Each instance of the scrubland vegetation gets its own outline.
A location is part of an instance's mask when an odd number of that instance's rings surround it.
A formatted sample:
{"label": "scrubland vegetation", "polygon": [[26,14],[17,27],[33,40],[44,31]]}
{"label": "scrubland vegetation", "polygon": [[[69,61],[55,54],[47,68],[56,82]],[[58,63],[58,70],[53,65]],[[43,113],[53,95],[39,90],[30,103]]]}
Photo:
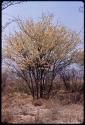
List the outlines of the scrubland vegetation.
{"label": "scrubland vegetation", "polygon": [[[14,80],[10,79],[6,80],[6,84],[2,87],[2,122],[7,123],[82,123],[83,121],[83,110],[84,112],[83,105],[84,101],[83,94],[83,87],[84,83],[83,78],[76,78],[75,83],[76,85],[70,86],[69,90],[67,90],[65,85],[63,81],[58,79],[58,83],[57,81],[53,81],[56,82],[50,97],[47,101],[47,99],[37,99],[33,100],[32,95],[31,97],[29,89],[25,82],[21,79],[22,80]],[[10,77],[13,74],[9,74]],[[4,83],[4,80],[3,81]],[[70,81],[69,82],[70,84]]]}
{"label": "scrubland vegetation", "polygon": [[83,108],[84,100],[83,96],[84,82],[84,76],[83,69],[81,71],[74,68],[66,68],[70,65],[74,63],[80,65],[80,70],[82,66],[83,68],[84,63],[83,64],[84,54],[83,50],[76,47],[82,41],[77,33],[70,30],[64,26],[56,25],[52,24],[52,20],[53,16],[52,15],[48,16],[43,15],[40,21],[36,23],[31,19],[25,22],[18,18],[15,19],[15,22],[19,25],[20,31],[14,33],[14,35],[7,37],[7,44],[3,51],[3,59],[5,63],[8,67],[6,71],[6,67],[2,74],[2,122],[5,123],[44,123],[56,123],[54,124],[61,123],[83,123],[84,116],[83,115]]}

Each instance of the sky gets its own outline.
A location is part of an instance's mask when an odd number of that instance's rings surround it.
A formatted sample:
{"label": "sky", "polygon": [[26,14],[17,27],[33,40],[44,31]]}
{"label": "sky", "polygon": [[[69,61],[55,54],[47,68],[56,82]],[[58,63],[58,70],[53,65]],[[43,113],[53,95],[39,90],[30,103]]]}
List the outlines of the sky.
{"label": "sky", "polygon": [[[22,2],[24,3],[14,5],[9,7],[2,11],[2,26],[3,26],[8,22],[14,18],[12,17],[16,17],[18,16],[25,20],[29,19],[29,17],[33,18],[36,21],[38,21],[40,18],[42,14],[42,13],[49,14],[47,13],[52,13],[54,16],[54,21],[55,25],[58,21],[59,24],[62,24],[66,26],[72,30],[78,32],[82,31],[81,32],[81,36],[85,35],[83,34],[84,28],[84,13],[79,11],[79,9],[81,6],[84,7],[84,3],[82,2],[77,2],[79,1],[74,2],[73,0],[73,2],[67,1],[69,2],[62,1],[64,2],[54,1],[47,1],[49,2],[43,1],[32,1],[30,2]],[[13,23],[9,25],[2,33],[2,38],[5,38],[3,37],[6,33],[6,35],[10,35],[8,34],[13,33],[14,30],[17,30],[17,28],[15,24]]]}

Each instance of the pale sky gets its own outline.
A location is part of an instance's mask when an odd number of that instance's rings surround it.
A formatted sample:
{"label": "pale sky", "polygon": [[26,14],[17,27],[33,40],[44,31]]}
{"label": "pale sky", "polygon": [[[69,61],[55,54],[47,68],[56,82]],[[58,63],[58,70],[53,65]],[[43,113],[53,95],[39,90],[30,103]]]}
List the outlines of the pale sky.
{"label": "pale sky", "polygon": [[[47,1],[49,2],[43,1],[32,1],[30,2],[26,2],[19,4],[14,5],[9,7],[6,9],[2,11],[2,26],[4,26],[8,21],[14,17],[20,16],[21,17],[25,20],[29,18],[30,17],[34,19],[35,21],[39,20],[39,17],[40,19],[42,13],[46,13],[47,14],[48,12],[53,14],[54,16],[54,23],[56,24],[58,20],[59,23],[64,25],[71,29],[71,30],[79,32],[81,31],[81,36],[84,36],[83,32],[84,30],[84,13],[79,11],[80,6],[84,7],[84,3],[82,2],[75,1],[72,2],[68,1],[64,2],[66,1],[61,2],[57,1]],[[4,33],[7,35],[10,35],[8,34],[13,33],[14,30],[17,29],[16,25],[13,23],[11,24],[6,28],[2,34],[2,38]]]}

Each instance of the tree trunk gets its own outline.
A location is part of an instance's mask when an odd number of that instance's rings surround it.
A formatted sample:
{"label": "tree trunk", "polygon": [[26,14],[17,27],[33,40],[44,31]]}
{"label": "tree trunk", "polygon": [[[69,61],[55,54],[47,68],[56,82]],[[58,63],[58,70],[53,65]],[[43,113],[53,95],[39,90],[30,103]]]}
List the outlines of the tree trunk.
{"label": "tree trunk", "polygon": [[40,98],[43,98],[43,89],[42,82],[41,80],[40,87]]}

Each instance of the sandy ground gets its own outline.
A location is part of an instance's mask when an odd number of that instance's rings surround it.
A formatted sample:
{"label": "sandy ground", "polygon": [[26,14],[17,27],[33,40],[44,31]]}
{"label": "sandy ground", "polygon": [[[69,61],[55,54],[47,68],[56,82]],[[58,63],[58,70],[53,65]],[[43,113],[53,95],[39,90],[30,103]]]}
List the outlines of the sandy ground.
{"label": "sandy ground", "polygon": [[29,123],[27,124],[34,123],[56,123],[54,124],[62,123],[66,124],[67,123],[74,123],[72,124],[79,123],[83,123],[84,113],[83,105],[81,104],[74,104],[62,105],[58,100],[56,101],[51,99],[49,100],[41,100],[41,99],[33,101],[31,96],[26,94],[22,94],[15,92],[15,93],[7,95],[3,95],[2,98],[2,122],[11,123]]}

